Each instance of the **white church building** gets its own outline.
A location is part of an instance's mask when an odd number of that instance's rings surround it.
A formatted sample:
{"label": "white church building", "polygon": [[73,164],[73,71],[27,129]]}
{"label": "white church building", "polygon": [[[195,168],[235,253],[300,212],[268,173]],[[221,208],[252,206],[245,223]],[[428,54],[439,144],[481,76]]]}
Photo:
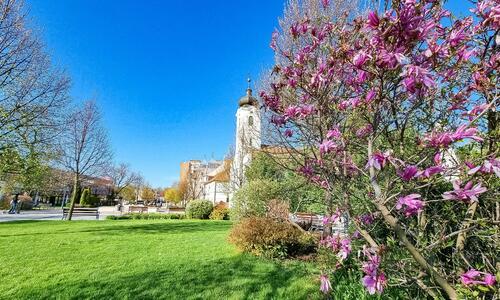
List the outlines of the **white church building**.
{"label": "white church building", "polygon": [[244,96],[239,99],[236,114],[236,129],[234,154],[232,158],[218,161],[204,162],[193,160],[181,163],[181,181],[186,180],[196,181],[190,183],[191,188],[195,197],[211,201],[215,205],[222,202],[231,205],[231,200],[235,191],[237,191],[243,184],[245,180],[245,168],[250,164],[252,152],[261,148],[261,115],[258,101],[252,94],[252,90],[250,87],[250,79],[248,79],[248,87]]}

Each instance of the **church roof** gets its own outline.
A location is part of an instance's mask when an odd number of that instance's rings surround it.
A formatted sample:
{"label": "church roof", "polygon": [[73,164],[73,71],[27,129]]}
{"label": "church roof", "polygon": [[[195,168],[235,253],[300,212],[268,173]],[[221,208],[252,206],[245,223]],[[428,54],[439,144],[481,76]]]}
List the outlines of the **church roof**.
{"label": "church roof", "polygon": [[239,106],[241,107],[246,105],[250,105],[257,106],[258,104],[258,100],[254,97],[252,95],[252,89],[248,88],[247,91],[246,95],[239,99]]}

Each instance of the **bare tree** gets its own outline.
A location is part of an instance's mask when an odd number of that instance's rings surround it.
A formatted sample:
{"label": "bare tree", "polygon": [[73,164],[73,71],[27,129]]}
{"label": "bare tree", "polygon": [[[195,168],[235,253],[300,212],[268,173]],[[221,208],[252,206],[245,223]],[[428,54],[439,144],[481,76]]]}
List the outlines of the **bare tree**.
{"label": "bare tree", "polygon": [[[29,146],[37,145],[39,150],[53,142],[53,138],[58,134],[68,97],[69,79],[62,73],[51,66],[50,60],[36,34],[25,26],[27,17],[24,11],[23,2],[18,0],[0,0],[0,151],[12,148],[23,154],[23,146],[26,142]],[[23,137],[23,143],[18,142]]]}
{"label": "bare tree", "polygon": [[112,180],[113,184],[113,191],[114,195],[119,195],[125,188],[133,185],[137,183],[140,175],[130,170],[130,165],[123,163],[117,164],[119,165],[109,167],[106,173],[108,177]]}
{"label": "bare tree", "polygon": [[68,220],[71,220],[73,211],[79,192],[82,179],[87,176],[98,176],[104,174],[107,166],[112,157],[106,132],[101,125],[101,117],[98,109],[96,105],[93,101],[88,101],[84,103],[82,108],[77,110],[69,116],[67,123],[67,127],[62,137],[60,150],[61,154],[61,161],[65,168],[73,174],[73,192],[68,216]]}

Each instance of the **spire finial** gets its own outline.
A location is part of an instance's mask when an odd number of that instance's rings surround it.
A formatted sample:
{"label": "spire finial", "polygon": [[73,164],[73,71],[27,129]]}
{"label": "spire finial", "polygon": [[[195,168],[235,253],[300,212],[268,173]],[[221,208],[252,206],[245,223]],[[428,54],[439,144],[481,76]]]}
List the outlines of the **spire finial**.
{"label": "spire finial", "polygon": [[248,77],[247,80],[248,85],[247,90],[247,95],[251,96],[252,95],[251,82],[252,81],[250,77]]}

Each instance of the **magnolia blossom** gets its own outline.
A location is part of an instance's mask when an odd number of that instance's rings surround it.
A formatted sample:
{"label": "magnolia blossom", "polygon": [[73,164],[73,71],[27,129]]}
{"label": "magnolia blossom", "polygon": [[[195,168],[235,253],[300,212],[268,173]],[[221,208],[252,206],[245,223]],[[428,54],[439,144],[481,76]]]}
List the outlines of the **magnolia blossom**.
{"label": "magnolia blossom", "polygon": [[418,177],[418,172],[419,172],[417,167],[413,165],[409,165],[408,167],[407,165],[403,171],[399,171],[397,172],[400,177],[405,181],[409,181],[414,178]]}
{"label": "magnolia blossom", "polygon": [[444,171],[444,168],[441,166],[432,166],[428,168],[427,168],[419,174],[418,174],[420,177],[429,178],[436,174],[440,173]]}
{"label": "magnolia blossom", "polygon": [[327,132],[327,138],[330,139],[337,139],[341,137],[341,135],[340,131],[338,127],[335,127],[333,128]]}
{"label": "magnolia blossom", "polygon": [[434,87],[435,83],[430,73],[427,69],[417,66],[413,65],[409,65],[404,67],[403,76],[406,78],[402,81],[407,91],[413,94],[418,93],[423,89]]}
{"label": "magnolia blossom", "polygon": [[495,173],[497,177],[499,177],[500,179],[500,159],[497,158],[493,159],[485,160],[482,165],[475,166],[471,163],[466,161],[467,162],[464,162],[470,169],[467,174],[471,175],[475,174],[479,172],[485,174],[490,174]]}
{"label": "magnolia blossom", "polygon": [[370,11],[368,15],[367,25],[372,28],[377,28],[380,22],[379,18],[378,17],[377,12],[373,11]]}
{"label": "magnolia blossom", "polygon": [[367,275],[363,277],[362,282],[362,283],[368,291],[369,294],[372,295],[376,293],[380,294],[382,293],[384,288],[387,283],[387,280],[384,273],[380,273],[375,275]]}
{"label": "magnolia blossom", "polygon": [[424,141],[426,142],[428,146],[437,148],[442,147],[446,148],[447,147],[454,142],[462,140],[467,138],[472,139],[476,141],[483,141],[483,139],[476,135],[479,131],[475,128],[467,128],[467,125],[462,125],[457,128],[455,132],[448,132],[436,133],[434,132],[424,137]]}
{"label": "magnolia blossom", "polygon": [[411,194],[403,197],[400,197],[396,205],[396,209],[400,210],[404,207],[405,211],[404,209],[405,216],[409,217],[410,216],[415,215],[422,211],[424,206],[425,206],[425,202],[421,200],[420,201],[421,195],[417,194]]}
{"label": "magnolia blossom", "polygon": [[331,283],[328,276],[323,274],[320,277],[320,283],[321,281],[320,287],[320,291],[324,293],[325,294],[330,293],[328,292],[332,289],[331,284]]}
{"label": "magnolia blossom", "polygon": [[335,143],[330,140],[324,140],[319,146],[320,153],[323,155],[324,154],[326,154],[337,148],[337,146]]}
{"label": "magnolia blossom", "polygon": [[354,56],[353,61],[354,66],[358,67],[356,68],[360,68],[372,57],[363,50],[361,50]]}
{"label": "magnolia blossom", "polygon": [[381,170],[386,164],[390,157],[390,151],[387,151],[383,153],[378,152],[373,154],[369,159],[365,167],[367,168],[372,167],[373,167],[378,170]]}
{"label": "magnolia blossom", "polygon": [[365,137],[372,133],[373,132],[373,128],[371,124],[367,124],[367,125],[361,128],[356,131],[356,135],[361,138]]}
{"label": "magnolia blossom", "polygon": [[[481,272],[478,271],[474,269],[470,269],[465,273],[463,273],[460,277],[462,284],[467,285],[477,285],[475,284],[490,286],[494,286],[496,282],[495,276],[489,273]],[[480,275],[483,275],[483,280],[478,280]]]}
{"label": "magnolia blossom", "polygon": [[477,196],[487,191],[487,188],[481,186],[481,182],[473,186],[472,181],[467,182],[463,188],[460,187],[461,183],[457,180],[453,182],[454,190],[443,193],[443,198],[447,200],[455,200],[462,201],[467,203],[471,202],[478,201]]}
{"label": "magnolia blossom", "polygon": [[371,248],[364,248],[363,253],[368,260],[363,263],[362,268],[363,271],[366,275],[362,278],[362,283],[365,287],[368,290],[369,294],[382,293],[383,289],[387,283],[387,280],[384,273],[379,270],[381,260],[375,249]]}

